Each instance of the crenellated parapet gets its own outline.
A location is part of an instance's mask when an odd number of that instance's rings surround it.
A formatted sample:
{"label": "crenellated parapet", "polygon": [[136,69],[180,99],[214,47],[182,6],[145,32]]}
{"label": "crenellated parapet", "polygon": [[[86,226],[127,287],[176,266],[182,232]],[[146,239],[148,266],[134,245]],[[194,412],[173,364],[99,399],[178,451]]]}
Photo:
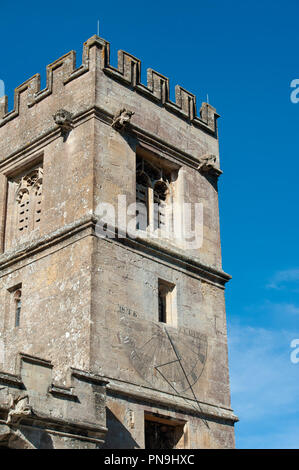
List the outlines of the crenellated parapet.
{"label": "crenellated parapet", "polygon": [[[147,69],[147,85],[141,84],[141,61],[132,55],[122,50],[118,51],[118,64],[117,68],[110,65],[110,43],[95,35],[83,44],[82,64],[76,69],[76,53],[71,51],[46,67],[46,89],[40,90],[40,75],[36,74],[15,89],[13,110],[8,111],[7,100],[6,96],[0,99],[0,127],[20,114],[20,95],[27,90],[27,106],[30,108],[53,93],[53,75],[58,68],[63,70],[62,77],[63,85],[67,84],[94,68],[100,67],[104,73],[114,80],[121,82],[143,96],[164,106],[168,111],[177,115],[190,123],[216,135],[216,121],[219,116],[214,107],[207,103],[203,103],[197,115],[196,96],[178,85],[175,88],[175,102],[170,100],[169,85],[169,79],[161,74],[151,69]],[[95,47],[99,50],[100,54],[91,56],[90,50]]]}
{"label": "crenellated parapet", "polygon": [[166,109],[179,115],[187,119],[195,125],[204,125],[212,131],[216,132],[216,121],[219,116],[216,111],[216,109],[207,103],[202,103],[199,116],[197,116],[196,99],[195,95],[186,90],[178,84],[175,88],[175,102],[171,101],[169,96],[169,79],[166,77],[150,68],[147,71],[147,86],[141,83],[140,79],[141,75],[141,61],[135,57],[122,50],[118,51],[118,67],[116,68],[110,65],[110,44],[106,41],[105,50],[106,48],[105,59],[104,72],[113,78],[121,81],[130,86],[138,92],[164,105]]}
{"label": "crenellated parapet", "polygon": [[77,78],[81,75],[89,71],[90,65],[90,50],[95,44],[101,47],[105,47],[105,41],[94,37],[85,42],[83,46],[83,50],[82,65],[78,68],[76,68],[76,55],[75,51],[71,51],[47,66],[46,73],[46,87],[42,91],[40,88],[40,74],[35,75],[16,88],[14,94],[14,106],[12,111],[8,112],[7,100],[7,96],[4,96],[0,101],[0,126],[4,125],[8,121],[18,116],[20,111],[20,97],[23,92],[27,90],[27,106],[31,107],[53,93],[53,72],[59,68],[63,68],[63,83],[64,85]]}

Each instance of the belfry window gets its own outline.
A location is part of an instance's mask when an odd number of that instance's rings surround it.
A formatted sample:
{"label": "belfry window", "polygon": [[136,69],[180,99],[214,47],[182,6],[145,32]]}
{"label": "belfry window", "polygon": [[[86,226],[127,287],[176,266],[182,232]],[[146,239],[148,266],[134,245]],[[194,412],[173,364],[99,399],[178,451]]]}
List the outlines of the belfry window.
{"label": "belfry window", "polygon": [[167,208],[171,202],[171,172],[159,167],[152,163],[138,156],[137,155],[136,164],[136,199],[137,209],[136,213],[137,219],[137,229],[144,230],[149,226],[154,230],[159,229],[164,229],[169,228],[170,218],[167,218]]}
{"label": "belfry window", "polygon": [[166,220],[167,200],[168,188],[166,183],[163,181],[157,181],[154,187],[154,229],[166,226]]}
{"label": "belfry window", "polygon": [[136,200],[137,208],[136,212],[137,220],[137,229],[145,230],[149,223],[149,189],[151,185],[148,176],[142,172],[138,172],[136,176]]}

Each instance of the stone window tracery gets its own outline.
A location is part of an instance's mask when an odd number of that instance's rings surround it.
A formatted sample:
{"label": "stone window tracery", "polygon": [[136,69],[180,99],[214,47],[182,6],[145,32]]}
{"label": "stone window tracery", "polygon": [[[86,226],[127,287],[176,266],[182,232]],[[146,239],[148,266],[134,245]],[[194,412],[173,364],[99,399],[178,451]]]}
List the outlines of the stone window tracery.
{"label": "stone window tracery", "polygon": [[34,230],[37,227],[41,220],[42,202],[43,169],[40,167],[22,176],[17,182],[18,184],[16,192],[17,216],[17,230],[19,234]]}
{"label": "stone window tracery", "polygon": [[[155,165],[138,156],[137,155],[136,164],[136,191],[137,215],[138,217],[137,228],[144,230],[150,225],[154,230],[166,228],[167,224],[167,206],[171,198],[171,180],[170,176],[165,169],[156,167]],[[142,209],[144,206],[144,212]]]}

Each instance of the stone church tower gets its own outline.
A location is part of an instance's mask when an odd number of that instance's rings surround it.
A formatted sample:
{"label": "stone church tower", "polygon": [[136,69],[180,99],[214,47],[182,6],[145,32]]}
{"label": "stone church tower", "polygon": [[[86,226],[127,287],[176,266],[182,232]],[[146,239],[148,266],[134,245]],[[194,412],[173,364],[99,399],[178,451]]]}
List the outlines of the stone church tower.
{"label": "stone church tower", "polygon": [[[6,96],[0,103],[0,446],[12,448],[234,448],[234,424],[237,420],[230,407],[230,402],[224,286],[231,277],[222,271],[219,226],[217,181],[220,174],[216,110],[204,102],[197,116],[195,96],[177,85],[174,103],[169,99],[169,79],[149,68],[145,85],[140,82],[141,62],[130,54],[118,51],[118,69],[109,64],[109,42],[94,36],[84,44],[82,66],[75,68],[75,52],[70,52],[47,67],[47,86],[40,90],[40,76],[36,75],[15,89],[14,109],[8,112]],[[187,212],[199,215],[195,222]]]}

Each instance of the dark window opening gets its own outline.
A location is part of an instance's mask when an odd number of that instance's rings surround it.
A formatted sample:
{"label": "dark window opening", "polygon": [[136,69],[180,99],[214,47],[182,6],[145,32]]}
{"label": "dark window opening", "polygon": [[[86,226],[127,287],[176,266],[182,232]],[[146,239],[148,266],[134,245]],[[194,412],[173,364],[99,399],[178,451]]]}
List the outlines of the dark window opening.
{"label": "dark window opening", "polygon": [[159,322],[167,323],[166,322],[166,296],[159,289]]}
{"label": "dark window opening", "polygon": [[137,208],[136,210],[137,224],[136,228],[139,230],[145,230],[148,225],[149,221],[148,204],[148,190],[150,183],[148,178],[146,174],[142,172],[138,172],[136,179],[136,200]]}
{"label": "dark window opening", "polygon": [[180,441],[184,435],[184,426],[175,424],[167,424],[167,420],[165,419],[161,422],[145,418],[145,449],[175,449]]}
{"label": "dark window opening", "polygon": [[161,279],[158,279],[158,321],[164,323],[175,324],[176,310],[174,304],[174,299],[175,285]]}

